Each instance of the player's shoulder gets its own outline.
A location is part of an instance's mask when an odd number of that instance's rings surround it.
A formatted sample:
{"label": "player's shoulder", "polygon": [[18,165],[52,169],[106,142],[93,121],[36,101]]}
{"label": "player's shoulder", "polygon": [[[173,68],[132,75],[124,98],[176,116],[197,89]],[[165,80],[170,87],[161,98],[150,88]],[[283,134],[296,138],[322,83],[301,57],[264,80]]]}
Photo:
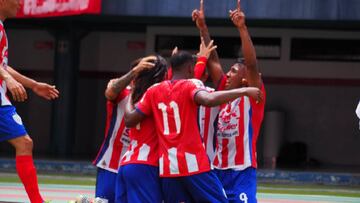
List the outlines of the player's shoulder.
{"label": "player's shoulder", "polygon": [[2,21],[0,21],[0,30],[3,31],[5,30],[4,26]]}
{"label": "player's shoulder", "polygon": [[4,36],[7,36],[5,34],[5,30],[1,22],[0,25],[0,40],[3,39]]}
{"label": "player's shoulder", "polygon": [[130,95],[132,88],[129,84],[123,91],[123,94],[127,96]]}
{"label": "player's shoulder", "polygon": [[149,87],[148,90],[148,91],[151,90],[151,91],[155,89],[161,88],[166,84],[164,82],[166,81],[161,81],[163,82],[156,83]]}
{"label": "player's shoulder", "polygon": [[163,82],[156,83],[151,86],[146,90],[146,94],[156,94],[158,92],[162,92],[166,89],[166,85],[165,81],[161,81]]}
{"label": "player's shoulder", "polygon": [[209,92],[214,92],[216,90],[214,88],[207,86],[205,86],[205,89]]}
{"label": "player's shoulder", "polygon": [[1,21],[0,23],[0,31],[1,33],[5,33],[5,28],[3,24],[2,23]]}
{"label": "player's shoulder", "polygon": [[187,79],[186,82],[194,85],[198,88],[205,88],[205,87],[202,81],[198,79],[193,78],[191,79]]}

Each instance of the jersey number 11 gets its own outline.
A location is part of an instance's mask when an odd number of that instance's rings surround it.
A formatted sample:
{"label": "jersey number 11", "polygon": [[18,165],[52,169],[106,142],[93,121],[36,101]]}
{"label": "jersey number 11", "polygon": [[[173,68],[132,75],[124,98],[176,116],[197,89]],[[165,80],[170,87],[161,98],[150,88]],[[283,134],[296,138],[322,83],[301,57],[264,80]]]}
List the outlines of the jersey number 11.
{"label": "jersey number 11", "polygon": [[171,101],[169,105],[171,106],[168,106],[163,103],[159,103],[158,106],[158,108],[162,111],[164,130],[164,135],[169,135],[169,124],[167,110],[168,107],[172,109],[173,111],[175,122],[176,129],[176,133],[178,134],[180,133],[181,123],[179,111],[178,105],[176,102],[172,101]]}

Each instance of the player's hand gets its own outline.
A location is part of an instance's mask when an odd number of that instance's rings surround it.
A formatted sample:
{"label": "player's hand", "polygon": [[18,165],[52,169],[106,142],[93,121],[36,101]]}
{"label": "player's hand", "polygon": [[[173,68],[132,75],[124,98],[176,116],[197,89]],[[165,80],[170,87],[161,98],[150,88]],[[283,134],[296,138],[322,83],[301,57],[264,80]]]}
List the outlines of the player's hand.
{"label": "player's hand", "polygon": [[230,18],[236,27],[241,28],[243,28],[245,25],[245,16],[243,12],[241,11],[240,0],[237,0],[237,9],[233,10],[230,10],[229,13]]}
{"label": "player's hand", "polygon": [[114,87],[114,85],[118,80],[118,78],[114,78],[116,79],[112,79],[108,82],[107,87],[107,89]]}
{"label": "player's hand", "polygon": [[257,101],[256,103],[262,102],[263,100],[263,94],[259,88],[253,87],[246,87],[244,88],[245,94],[246,96],[251,97]]}
{"label": "player's hand", "polygon": [[175,47],[172,51],[171,57],[172,56],[173,56],[178,53],[178,47],[176,45]]}
{"label": "player's hand", "polygon": [[192,15],[192,19],[196,24],[197,28],[201,30],[204,29],[208,28],[207,27],[205,20],[204,10],[203,1],[204,0],[200,0],[200,7],[199,11],[198,9],[193,10]]}
{"label": "player's hand", "polygon": [[134,73],[137,74],[143,70],[145,69],[149,69],[154,67],[155,65],[155,61],[157,60],[156,56],[147,56],[149,57],[145,57],[141,59],[137,66],[136,66],[132,69],[136,72]]}
{"label": "player's hand", "polygon": [[36,82],[36,83],[32,89],[34,93],[35,93],[39,96],[45,99],[49,100],[53,100],[59,97],[59,91],[55,88],[57,87],[44,83],[40,82]]}
{"label": "player's hand", "polygon": [[213,44],[214,42],[212,39],[209,44],[207,45],[209,46],[206,46],[203,38],[201,38],[201,42],[199,52],[197,55],[199,57],[204,57],[209,58],[210,55],[212,51],[216,49],[217,47],[217,46]]}
{"label": "player's hand", "polygon": [[11,93],[14,100],[14,101],[21,102],[25,101],[27,98],[27,94],[25,89],[23,85],[15,80],[13,77],[10,76],[5,79],[5,80],[7,88]]}

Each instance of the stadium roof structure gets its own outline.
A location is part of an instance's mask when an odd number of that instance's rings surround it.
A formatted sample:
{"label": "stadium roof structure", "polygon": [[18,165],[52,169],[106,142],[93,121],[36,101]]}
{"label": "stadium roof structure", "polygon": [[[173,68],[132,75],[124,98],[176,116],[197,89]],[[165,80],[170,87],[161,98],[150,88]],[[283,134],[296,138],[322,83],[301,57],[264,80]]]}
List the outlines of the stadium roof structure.
{"label": "stadium roof structure", "polygon": [[[17,19],[8,23],[8,26],[19,28],[56,28],[57,26],[74,25],[79,28],[101,30],[109,30],[120,31],[124,30],[139,31],[145,31],[147,25],[154,25],[179,26],[188,25],[192,26],[191,15],[192,10],[199,7],[199,1],[191,0],[120,0],[101,0],[101,14],[86,14],[70,16],[41,18]],[[350,30],[360,30],[360,1],[354,0],[304,0],[300,1],[278,0],[241,0],[241,6],[247,17],[247,24],[252,27],[275,27],[298,28],[335,29]],[[207,18],[207,22],[209,26],[232,26],[231,22],[228,18],[228,10],[236,8],[236,0],[204,0],[205,11]]]}
{"label": "stadium roof structure", "polygon": [[[242,0],[241,3],[242,10],[244,10],[249,19],[258,19],[262,20],[266,19],[289,20],[289,19],[296,20],[360,20],[360,2],[356,0],[303,0],[299,1],[279,0]],[[102,5],[102,14],[108,15],[135,16],[175,17],[188,17],[191,13],[193,9],[199,7],[199,1],[189,0],[135,0],[103,0]],[[214,18],[228,18],[228,10],[236,8],[236,0],[204,0],[204,4],[207,17]]]}

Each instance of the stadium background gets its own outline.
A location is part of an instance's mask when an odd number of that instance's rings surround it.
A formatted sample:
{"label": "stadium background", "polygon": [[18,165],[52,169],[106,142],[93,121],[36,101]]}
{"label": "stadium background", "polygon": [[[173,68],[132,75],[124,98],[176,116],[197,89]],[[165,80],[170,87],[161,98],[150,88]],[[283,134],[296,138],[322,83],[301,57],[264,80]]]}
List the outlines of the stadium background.
{"label": "stadium background", "polygon": [[[261,168],[266,164],[266,154],[281,151],[283,166],[287,167],[360,172],[360,132],[355,110],[360,98],[360,6],[360,2],[355,0],[307,0],[297,1],[275,0],[241,0],[242,7],[247,17],[247,23],[257,51],[260,67],[268,93],[266,112],[273,112],[281,117],[275,123],[270,116],[263,126],[258,145],[258,155]],[[172,0],[103,0],[101,14],[32,19],[9,19],[5,23],[9,40],[9,63],[23,73],[39,80],[55,83],[61,92],[61,98],[51,104],[30,94],[29,102],[15,104],[34,141],[35,159],[75,160],[93,160],[104,136],[105,110],[105,99],[103,95],[108,80],[113,77],[117,77],[128,71],[130,61],[146,54],[157,52],[167,55],[173,46],[194,51],[198,48],[198,32],[191,18],[191,11],[200,4],[195,0],[170,1]],[[228,67],[238,55],[240,44],[238,33],[227,16],[227,10],[235,8],[235,0],[205,0],[205,10],[210,33],[215,38],[224,67]],[[281,135],[273,142],[264,139],[273,129],[265,129],[266,122],[271,123]],[[13,157],[13,149],[6,143],[0,143],[0,157]]]}

